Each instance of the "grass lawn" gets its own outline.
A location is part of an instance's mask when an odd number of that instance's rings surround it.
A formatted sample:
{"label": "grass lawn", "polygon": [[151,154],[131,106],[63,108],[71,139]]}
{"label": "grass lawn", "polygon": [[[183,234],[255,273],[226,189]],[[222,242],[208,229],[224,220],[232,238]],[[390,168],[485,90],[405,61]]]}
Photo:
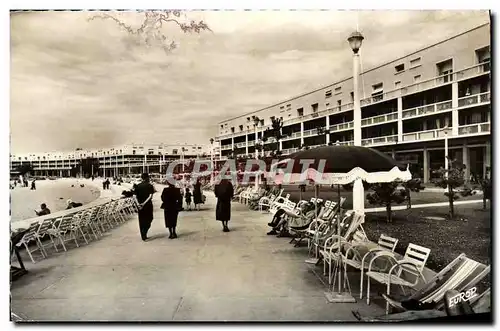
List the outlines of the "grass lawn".
{"label": "grass lawn", "polygon": [[[482,210],[482,204],[473,204],[454,206],[457,219],[463,218],[465,220],[447,220],[448,208],[444,207],[394,211],[392,223],[387,223],[385,213],[366,214],[364,228],[370,240],[377,241],[380,235],[384,234],[399,239],[396,251],[403,255],[409,242],[432,249],[426,266],[432,270],[439,271],[460,254],[464,253],[470,258],[487,265],[491,264],[492,243],[491,238],[491,209]],[[439,217],[443,219],[426,219],[426,217]]]}

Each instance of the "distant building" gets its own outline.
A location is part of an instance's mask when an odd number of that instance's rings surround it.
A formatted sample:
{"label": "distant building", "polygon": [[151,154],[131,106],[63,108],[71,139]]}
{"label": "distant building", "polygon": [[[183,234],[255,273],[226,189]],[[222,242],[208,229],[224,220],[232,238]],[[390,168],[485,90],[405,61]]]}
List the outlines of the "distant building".
{"label": "distant building", "polygon": [[[444,166],[444,138],[447,133],[449,144],[449,156],[462,161],[467,167],[466,179],[472,173],[482,176],[491,164],[491,123],[490,24],[485,24],[466,32],[361,73],[360,81],[362,145],[378,149],[410,164],[412,172],[427,182],[434,176],[431,170]],[[312,147],[332,143],[353,145],[353,82],[351,76],[320,89],[292,98],[257,111],[219,122],[217,139],[221,145],[221,155],[226,156],[234,152],[237,156],[246,155],[253,156],[255,151],[255,129],[253,117],[258,117],[258,139],[262,139],[262,132],[271,126],[272,118],[281,118],[284,122],[282,133],[288,136],[279,143],[282,153],[287,154],[297,151],[303,144]],[[317,127],[327,130],[325,134],[317,136]]]}
{"label": "distant building", "polygon": [[[10,166],[11,174],[15,174],[20,166],[24,164],[30,164],[33,170],[32,176],[52,176],[69,177],[71,174],[71,169],[79,166],[81,160],[89,158],[96,158],[99,162],[99,166],[100,170],[94,174],[108,177],[142,173],[144,171],[151,173],[160,173],[160,167],[165,173],[167,164],[173,160],[192,159],[201,158],[210,159],[212,145],[190,145],[186,144],[170,145],[165,144],[153,145],[132,144],[119,147],[105,149],[85,150],[79,148],[72,152],[61,152],[18,154],[10,154]],[[217,148],[214,148],[214,159],[220,158]],[[217,142],[213,144],[217,147]]]}

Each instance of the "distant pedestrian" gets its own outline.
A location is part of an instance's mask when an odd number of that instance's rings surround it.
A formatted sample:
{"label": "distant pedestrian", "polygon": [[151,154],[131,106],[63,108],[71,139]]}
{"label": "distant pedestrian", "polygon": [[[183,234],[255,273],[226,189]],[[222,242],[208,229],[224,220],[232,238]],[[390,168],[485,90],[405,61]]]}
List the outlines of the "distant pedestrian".
{"label": "distant pedestrian", "polygon": [[185,197],[186,204],[187,210],[191,210],[191,202],[192,194],[189,189],[190,188],[186,188]]}
{"label": "distant pedestrian", "polygon": [[223,226],[223,232],[229,232],[228,223],[230,219],[231,213],[231,203],[234,193],[233,185],[227,179],[223,179],[219,184],[215,185],[214,192],[217,199],[216,212],[216,220],[221,221]]}
{"label": "distant pedestrian", "polygon": [[168,187],[164,188],[161,196],[162,202],[161,208],[164,209],[164,213],[165,227],[168,228],[170,234],[169,238],[173,239],[177,238],[176,229],[179,210],[179,204],[183,205],[182,204],[182,197],[180,189],[173,184],[169,182]]}
{"label": "distant pedestrian", "polygon": [[147,233],[150,227],[153,220],[153,207],[152,198],[155,191],[153,186],[149,180],[149,176],[146,172],[141,175],[142,182],[135,186],[135,194],[137,199],[138,205],[138,215],[140,232],[142,240],[145,241],[147,240]]}
{"label": "distant pedestrian", "polygon": [[202,197],[201,183],[199,178],[194,186],[193,195],[193,201],[196,209],[199,210],[200,210],[200,204],[204,203]]}
{"label": "distant pedestrian", "polygon": [[51,213],[50,209],[48,209],[45,203],[42,203],[40,207],[42,208],[40,209],[42,210],[38,211],[35,210],[36,215],[38,216],[42,216],[47,215]]}
{"label": "distant pedestrian", "polygon": [[31,190],[36,190],[36,182],[35,184],[36,180],[34,178],[31,184]]}

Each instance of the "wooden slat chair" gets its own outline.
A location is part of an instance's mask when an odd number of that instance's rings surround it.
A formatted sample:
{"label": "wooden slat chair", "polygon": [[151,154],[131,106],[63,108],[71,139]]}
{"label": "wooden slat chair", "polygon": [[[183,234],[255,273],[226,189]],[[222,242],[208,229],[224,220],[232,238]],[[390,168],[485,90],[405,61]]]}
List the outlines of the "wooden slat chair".
{"label": "wooden slat chair", "polygon": [[354,236],[361,236],[355,232],[364,233],[360,228],[364,220],[364,215],[353,212],[345,215],[341,222],[340,229],[340,237],[337,233],[333,233],[330,237],[326,239],[322,248],[320,248],[319,253],[323,260],[323,272],[325,276],[328,264],[328,276],[329,284],[332,284],[332,271],[333,264],[338,262],[340,247],[345,243],[352,241]]}
{"label": "wooden slat chair", "polygon": [[[406,250],[404,257],[398,260],[393,252],[385,251],[380,251],[375,253],[373,258],[370,260],[366,274],[368,279],[367,290],[367,304],[369,304],[370,286],[371,280],[387,285],[387,294],[390,295],[390,288],[391,284],[400,286],[404,292],[404,287],[414,288],[422,278],[425,283],[425,278],[422,273],[424,267],[430,254],[430,249],[410,243]],[[392,264],[392,266],[388,272],[380,272],[372,271],[373,263],[380,258],[388,259]],[[386,313],[389,313],[389,305],[387,302],[386,307]]]}
{"label": "wooden slat chair", "polygon": [[282,194],[278,195],[272,194],[268,197],[263,197],[259,200],[258,207],[259,211],[262,212],[264,211],[264,207],[268,207],[267,208],[277,199],[277,197],[281,195]]}
{"label": "wooden slat chair", "polygon": [[395,249],[399,240],[382,234],[380,236],[376,247],[368,248],[366,247],[372,242],[369,242],[363,232],[360,231],[355,233],[354,237],[351,243],[346,243],[343,247],[343,252],[341,252],[345,267],[344,271],[347,270],[347,266],[350,266],[361,271],[360,288],[360,299],[362,299],[363,288],[364,270],[368,268],[368,263],[375,253],[381,251],[385,251],[394,252]]}
{"label": "wooden slat chair", "polygon": [[[30,225],[30,226],[27,233],[25,234],[21,240],[17,245],[19,247],[24,246],[30,258],[33,263],[37,263],[36,262],[32,254],[33,253],[37,251],[39,251],[43,258],[44,256],[45,258],[42,248],[41,243],[37,235],[38,229],[40,228],[40,224],[39,222],[35,222]],[[30,248],[29,244],[32,242],[35,242],[35,247]]]}
{"label": "wooden slat chair", "polygon": [[[46,219],[40,222],[40,226],[36,234],[45,258],[47,258],[48,254],[45,248],[52,246],[58,253],[57,245],[54,239],[53,235],[53,231],[57,223],[57,218],[49,218],[51,219]],[[48,237],[50,241],[45,243],[42,240]]]}
{"label": "wooden slat chair", "polygon": [[64,251],[68,251],[66,246],[65,243],[69,241],[74,241],[77,247],[80,247],[76,236],[77,228],[74,224],[74,219],[73,215],[67,215],[57,219],[56,223],[55,228],[51,230],[51,235],[57,238],[62,246]]}
{"label": "wooden slat chair", "polygon": [[309,257],[314,251],[314,259],[319,259],[319,248],[323,245],[325,240],[335,233],[336,233],[337,229],[335,220],[345,216],[340,214],[341,209],[336,203],[334,204],[332,203],[329,208],[326,209],[321,218],[317,218],[311,223],[310,227],[306,231],[306,237],[308,240],[308,245]]}
{"label": "wooden slat chair", "polygon": [[303,239],[307,239],[307,232],[310,228],[311,224],[316,221],[317,218],[321,218],[327,210],[333,211],[332,202],[327,200],[325,204],[321,204],[321,207],[319,211],[316,219],[315,214],[315,210],[312,210],[306,213],[300,213],[293,221],[289,223],[289,232],[294,235],[290,243],[295,243],[295,247],[299,246]]}
{"label": "wooden slat chair", "polygon": [[443,299],[446,292],[451,290],[455,290],[459,292],[463,292],[470,289],[476,285],[489,274],[491,267],[468,258],[463,252],[438,273],[431,279],[425,283],[422,287],[406,298],[396,299],[388,294],[383,296],[390,306],[403,310],[407,310],[402,304],[403,301],[408,301],[412,300],[422,304],[435,304],[434,309],[442,309],[444,305]]}
{"label": "wooden slat chair", "polygon": [[280,209],[281,209],[283,204],[288,201],[289,201],[290,195],[291,194],[288,194],[284,197],[278,197],[271,205],[269,209],[269,211],[272,217],[273,217],[276,212]]}

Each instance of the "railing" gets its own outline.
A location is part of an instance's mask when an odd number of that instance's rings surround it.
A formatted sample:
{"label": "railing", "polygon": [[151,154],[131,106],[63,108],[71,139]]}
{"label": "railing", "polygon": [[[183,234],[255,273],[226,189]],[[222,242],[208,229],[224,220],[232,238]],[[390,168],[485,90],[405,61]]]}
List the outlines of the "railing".
{"label": "railing", "polygon": [[459,98],[458,101],[458,107],[464,107],[472,105],[474,105],[482,103],[486,103],[490,102],[490,92],[486,92],[484,93],[476,94]]}
{"label": "railing", "polygon": [[246,142],[241,142],[243,143],[236,143],[235,146],[237,148],[241,148],[246,147]]}
{"label": "railing", "polygon": [[395,112],[376,116],[363,119],[362,120],[361,122],[362,126],[369,125],[378,124],[396,120],[398,119],[398,115],[397,111]]}
{"label": "railing", "polygon": [[301,133],[299,130],[298,132],[294,132],[290,134],[287,134],[285,138],[283,138],[283,140],[287,140],[299,138],[301,137]]}
{"label": "railing", "polygon": [[332,142],[334,146],[335,145],[354,145],[354,141],[341,141],[343,142],[337,141],[339,142]]}
{"label": "railing", "polygon": [[298,151],[300,149],[298,148],[288,148],[290,149],[285,149],[281,150],[282,154],[284,155],[291,154]]}
{"label": "railing", "polygon": [[354,122],[352,121],[350,122],[343,123],[332,125],[330,125],[329,129],[331,133],[332,132],[350,129],[354,127]]}
{"label": "railing", "polygon": [[391,136],[387,136],[371,138],[363,139],[362,142],[362,146],[367,146],[384,144],[391,143],[396,143],[398,140],[398,136],[396,135],[389,135]]}
{"label": "railing", "polygon": [[486,73],[490,71],[490,62],[484,62],[473,66],[459,71],[455,73],[454,74],[454,79],[457,81],[466,79]]}
{"label": "railing", "polygon": [[469,125],[459,126],[458,130],[458,134],[461,135],[479,134],[484,133],[490,133],[490,125],[489,121],[484,123],[480,123],[474,124]]}
{"label": "railing", "polygon": [[450,100],[446,101],[433,104],[417,107],[403,110],[402,115],[403,119],[426,115],[439,112],[448,110],[452,108],[452,102],[453,101]]}
{"label": "railing", "polygon": [[398,89],[383,93],[379,95],[373,96],[360,100],[360,103],[361,107],[374,103],[386,100],[388,100],[401,96],[401,89],[398,88]]}
{"label": "railing", "polygon": [[228,150],[232,149],[232,145],[222,145],[221,148],[221,150]]}
{"label": "railing", "polygon": [[[432,139],[445,137],[446,135],[445,130],[441,128],[439,129],[420,131],[411,133],[403,134],[403,141],[415,141]],[[451,130],[447,130],[449,131],[449,136],[451,136]]]}
{"label": "railing", "polygon": [[306,137],[314,135],[318,133],[317,131],[319,130],[316,129],[310,129],[312,130],[307,130],[303,132],[303,136]]}

